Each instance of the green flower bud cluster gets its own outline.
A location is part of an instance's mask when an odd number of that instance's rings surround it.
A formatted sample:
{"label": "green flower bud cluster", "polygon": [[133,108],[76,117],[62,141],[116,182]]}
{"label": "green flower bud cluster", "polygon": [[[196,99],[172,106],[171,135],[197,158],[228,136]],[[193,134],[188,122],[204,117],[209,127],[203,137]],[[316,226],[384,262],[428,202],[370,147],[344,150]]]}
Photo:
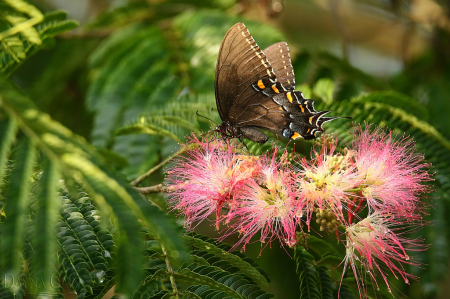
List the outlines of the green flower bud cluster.
{"label": "green flower bud cluster", "polygon": [[338,227],[339,223],[338,223],[336,215],[331,211],[326,209],[324,210],[317,209],[315,210],[316,214],[316,223],[320,224],[320,231],[335,232]]}

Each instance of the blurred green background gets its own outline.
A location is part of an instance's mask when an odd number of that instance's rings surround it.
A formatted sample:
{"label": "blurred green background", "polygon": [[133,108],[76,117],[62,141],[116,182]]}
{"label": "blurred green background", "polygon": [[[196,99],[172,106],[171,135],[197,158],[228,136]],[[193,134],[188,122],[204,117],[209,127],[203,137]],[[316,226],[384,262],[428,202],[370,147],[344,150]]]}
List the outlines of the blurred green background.
{"label": "blurred green background", "polygon": [[[424,266],[408,270],[421,278],[407,286],[395,282],[395,297],[420,298],[448,298],[450,287],[448,261],[449,249],[450,131],[450,2],[441,0],[222,0],[166,0],[34,0],[29,2],[42,11],[66,10],[69,18],[80,22],[78,27],[44,43],[35,54],[24,59],[3,58],[2,64],[11,80],[31,98],[39,109],[89,141],[108,159],[122,178],[132,181],[179,149],[178,143],[184,143],[186,134],[209,130],[210,124],[204,119],[197,117],[196,112],[221,122],[215,107],[214,88],[215,65],[220,44],[225,33],[236,22],[244,22],[261,48],[282,40],[289,43],[298,89],[316,101],[317,110],[333,110],[332,115],[352,116],[356,123],[375,123],[415,137],[417,148],[434,167],[436,191],[429,201],[431,222],[419,233],[431,247],[428,251],[417,253]],[[275,243],[260,254],[260,244],[252,244],[246,251],[269,275],[272,282],[268,291],[280,298],[299,298],[299,283],[289,249],[285,251]],[[346,140],[347,120],[338,120],[325,125],[326,131]],[[159,170],[146,179],[143,185],[155,185],[163,182],[164,172]],[[197,227],[197,232],[213,237],[218,235],[208,222]],[[298,141],[295,149],[302,154],[308,154],[310,142]],[[164,195],[148,195],[153,202],[164,206]],[[257,152],[257,145],[247,142],[250,148]]]}

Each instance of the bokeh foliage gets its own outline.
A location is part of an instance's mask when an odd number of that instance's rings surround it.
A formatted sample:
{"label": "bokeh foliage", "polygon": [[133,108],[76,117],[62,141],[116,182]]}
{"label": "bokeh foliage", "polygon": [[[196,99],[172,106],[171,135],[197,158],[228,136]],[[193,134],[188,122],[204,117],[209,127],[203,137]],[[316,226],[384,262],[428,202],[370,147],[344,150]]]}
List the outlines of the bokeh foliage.
{"label": "bokeh foliage", "polygon": [[[214,84],[215,63],[221,40],[227,29],[239,21],[244,21],[261,48],[288,38],[275,27],[234,14],[232,0],[210,1],[130,1],[103,13],[90,23],[70,32],[78,24],[59,11],[43,12],[24,0],[0,0],[0,176],[1,216],[0,297],[23,296],[30,294],[60,296],[71,290],[79,297],[101,298],[115,286],[116,296],[143,298],[172,298],[175,286],[183,298],[271,298],[270,292],[281,298],[336,298],[342,269],[339,265],[342,255],[332,244],[311,237],[306,250],[300,246],[295,251],[266,248],[258,262],[264,271],[250,258],[202,235],[186,234],[167,211],[161,195],[143,195],[130,186],[130,182],[174,153],[190,131],[197,134],[210,129],[210,121],[197,116],[196,111],[220,123],[215,107]],[[410,286],[394,283],[407,298],[435,298],[448,270],[449,213],[450,165],[450,134],[446,129],[450,89],[447,81],[450,66],[439,46],[450,40],[448,32],[438,31],[441,42],[429,53],[406,66],[402,73],[387,79],[380,79],[353,67],[349,63],[326,52],[302,51],[292,57],[298,90],[316,100],[316,107],[321,110],[332,110],[334,115],[349,115],[357,123],[374,123],[414,137],[417,148],[432,163],[435,181],[430,219],[434,222],[419,232],[432,247],[419,255],[426,268],[409,270],[422,278]],[[349,142],[347,120],[336,120],[326,125],[327,131]],[[356,287],[350,276],[344,278],[340,298],[358,298]],[[158,169],[142,185],[156,185],[163,181],[163,170]],[[297,141],[295,151],[307,156],[312,142]],[[250,150],[257,154],[272,146],[268,143],[262,146],[246,141]],[[248,254],[255,256],[259,253],[259,246],[250,246]],[[295,144],[280,140],[279,144],[291,149]],[[375,294],[380,298],[391,297],[381,290]]]}

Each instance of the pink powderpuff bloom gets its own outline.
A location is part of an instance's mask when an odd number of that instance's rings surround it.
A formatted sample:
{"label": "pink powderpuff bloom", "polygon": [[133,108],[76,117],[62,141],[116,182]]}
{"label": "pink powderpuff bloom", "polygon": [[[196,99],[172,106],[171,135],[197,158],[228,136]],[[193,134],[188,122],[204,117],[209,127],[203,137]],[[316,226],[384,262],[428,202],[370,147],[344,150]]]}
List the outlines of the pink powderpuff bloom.
{"label": "pink powderpuff bloom", "polygon": [[[361,298],[366,298],[366,285],[363,278],[367,276],[372,280],[377,288],[376,275],[380,275],[388,287],[389,292],[391,292],[386,271],[391,272],[397,280],[399,275],[406,283],[409,283],[409,278],[417,279],[413,275],[406,273],[403,264],[408,264],[416,266],[420,264],[411,261],[406,251],[421,251],[426,250],[427,245],[421,244],[422,240],[418,239],[409,239],[403,236],[410,232],[400,228],[407,220],[398,221],[398,219],[375,212],[357,223],[346,228],[346,239],[345,243],[346,249],[346,255],[344,259],[344,272],[349,264],[356,278],[359,291]],[[409,223],[409,229],[411,229],[411,223]]]}
{"label": "pink powderpuff bloom", "polygon": [[277,150],[276,146],[273,150],[272,158],[265,156],[262,158],[261,175],[259,178],[254,178],[245,182],[245,186],[235,198],[226,217],[230,227],[227,233],[221,238],[222,240],[233,233],[238,232],[240,236],[240,240],[232,247],[235,248],[243,243],[242,251],[244,251],[246,246],[255,234],[260,233],[260,242],[270,244],[274,239],[278,238],[281,244],[285,244],[291,247],[296,243],[295,229],[300,225],[296,213],[298,204],[296,198],[298,194],[294,186],[292,170],[288,168],[284,158],[277,161]]}
{"label": "pink powderpuff bloom", "polygon": [[313,212],[318,208],[323,211],[327,209],[334,213],[337,219],[342,223],[346,222],[344,217],[343,210],[347,208],[347,204],[352,204],[350,198],[353,198],[354,194],[351,190],[360,184],[362,180],[358,175],[354,166],[352,152],[348,151],[346,155],[342,155],[336,152],[337,141],[332,143],[324,143],[319,152],[313,150],[312,155],[316,157],[308,161],[305,157],[296,162],[300,165],[300,169],[296,175],[295,181],[300,191],[300,196],[301,208],[306,215],[306,223],[309,229]]}
{"label": "pink powderpuff bloom", "polygon": [[429,164],[423,163],[424,156],[415,153],[413,141],[405,136],[393,137],[391,132],[385,132],[379,128],[371,131],[370,126],[366,125],[364,131],[360,126],[356,126],[354,132],[354,140],[351,149],[354,153],[355,157],[355,164],[361,177],[365,182],[360,186],[361,193],[367,201],[368,206],[371,211],[381,211],[384,213],[394,213],[400,216],[419,219],[421,210],[420,205],[420,198],[422,194],[431,191],[429,187],[422,183],[432,180],[427,172]]}
{"label": "pink powderpuff bloom", "polygon": [[213,142],[201,142],[194,135],[187,144],[193,149],[186,151],[187,155],[175,161],[174,165],[167,171],[168,175],[166,184],[175,191],[168,194],[169,198],[169,205],[184,215],[186,220],[185,225],[191,230],[193,223],[200,222],[207,218],[211,213],[216,212],[216,228],[218,228],[221,218],[221,209],[232,202],[234,196],[241,190],[245,182],[260,174],[260,164],[257,157],[252,157],[239,154],[242,149],[225,143],[225,142],[217,140]]}

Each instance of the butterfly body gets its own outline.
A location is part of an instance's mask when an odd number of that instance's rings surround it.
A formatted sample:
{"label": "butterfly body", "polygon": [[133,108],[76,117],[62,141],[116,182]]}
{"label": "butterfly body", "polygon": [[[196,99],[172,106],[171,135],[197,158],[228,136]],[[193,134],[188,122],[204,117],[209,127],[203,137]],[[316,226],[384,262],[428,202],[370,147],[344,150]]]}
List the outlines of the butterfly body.
{"label": "butterfly body", "polygon": [[216,68],[215,87],[216,102],[219,114],[223,122],[216,129],[225,138],[233,138],[248,139],[260,143],[265,143],[269,139],[260,129],[264,129],[286,138],[294,140],[301,137],[305,139],[313,139],[318,131],[323,132],[322,124],[339,117],[323,117],[328,111],[315,111],[314,106],[314,101],[304,98],[301,92],[295,90],[295,79],[287,43],[281,42],[274,44],[262,51],[258,46],[243,23],[236,23],[226,34],[221,44]]}

